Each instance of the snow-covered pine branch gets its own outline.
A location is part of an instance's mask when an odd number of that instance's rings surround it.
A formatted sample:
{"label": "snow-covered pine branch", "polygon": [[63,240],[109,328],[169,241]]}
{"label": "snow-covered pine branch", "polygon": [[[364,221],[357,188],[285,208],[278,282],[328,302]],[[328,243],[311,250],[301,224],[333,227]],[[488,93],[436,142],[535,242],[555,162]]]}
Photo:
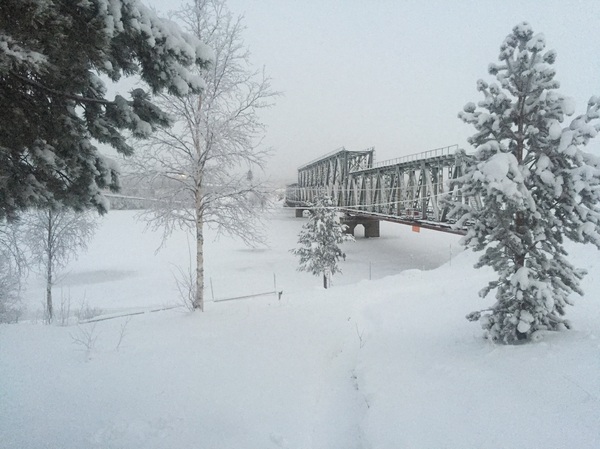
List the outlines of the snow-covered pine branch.
{"label": "snow-covered pine branch", "polygon": [[0,135],[0,219],[16,217],[22,210],[33,207],[57,207],[64,205],[79,210],[91,207],[105,213],[108,204],[102,193],[104,189],[119,190],[118,167],[99,153],[95,145],[99,142],[111,146],[122,154],[130,155],[134,150],[122,134],[126,131],[138,138],[147,138],[157,126],[168,126],[172,120],[151,100],[150,93],[140,88],[134,89],[128,99],[120,95],[107,99],[104,77],[116,82],[124,77],[138,75],[154,95],[162,91],[178,96],[199,92],[206,86],[194,67],[208,65],[213,53],[196,37],[183,33],[173,22],[162,20],[137,0],[91,0],[76,2],[52,0],[3,0],[0,4],[0,119],[3,131]]}

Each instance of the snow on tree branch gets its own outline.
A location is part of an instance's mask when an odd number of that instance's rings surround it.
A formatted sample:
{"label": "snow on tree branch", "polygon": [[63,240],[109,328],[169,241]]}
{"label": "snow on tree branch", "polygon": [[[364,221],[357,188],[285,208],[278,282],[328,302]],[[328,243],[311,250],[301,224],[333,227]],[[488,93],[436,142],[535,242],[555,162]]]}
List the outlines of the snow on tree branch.
{"label": "snow on tree branch", "polygon": [[255,175],[263,170],[271,151],[261,145],[266,129],[260,118],[260,110],[272,106],[277,93],[271,89],[271,81],[263,72],[252,68],[249,52],[244,44],[242,33],[244,29],[242,17],[233,17],[224,0],[196,0],[171,16],[182,23],[185,29],[214,50],[212,65],[197,68],[196,73],[205,80],[205,88],[201,91],[182,97],[164,94],[157,97],[158,105],[176,121],[172,128],[161,130],[140,146],[139,154],[127,162],[137,178],[151,189],[156,200],[152,209],[147,210],[144,216],[153,228],[162,228],[164,238],[168,237],[175,227],[187,228],[195,234],[197,249],[197,280],[195,308],[203,309],[203,225],[215,226],[219,232],[237,236],[247,244],[254,246],[264,244],[265,238],[261,230],[260,215],[269,203],[269,187]]}
{"label": "snow on tree branch", "polygon": [[202,91],[205,85],[195,66],[208,67],[213,57],[212,51],[196,37],[183,32],[172,22],[161,19],[137,0],[88,0],[72,3],[55,0],[4,0],[0,5],[0,117],[4,131],[0,136],[0,218],[13,218],[22,210],[32,207],[65,205],[78,210],[93,207],[104,213],[106,209],[102,193],[104,189],[118,190],[118,168],[100,155],[95,145],[99,142],[113,147],[122,154],[131,154],[133,150],[122,133],[127,130],[135,137],[146,138],[159,126],[168,126],[171,122],[169,116],[153,103],[149,92],[139,89],[132,90],[130,97],[107,98],[102,74],[114,81],[137,74],[148,86],[153,94],[164,92],[179,96]]}
{"label": "snow on tree branch", "polygon": [[298,247],[290,251],[299,258],[299,271],[307,271],[316,276],[323,276],[323,282],[324,288],[329,288],[331,281],[331,277],[336,273],[342,272],[338,265],[339,259],[345,260],[346,256],[339,246],[346,241],[354,241],[354,236],[345,233],[346,225],[340,223],[337,210],[330,198],[319,198],[310,210],[309,221],[303,226],[298,239]]}

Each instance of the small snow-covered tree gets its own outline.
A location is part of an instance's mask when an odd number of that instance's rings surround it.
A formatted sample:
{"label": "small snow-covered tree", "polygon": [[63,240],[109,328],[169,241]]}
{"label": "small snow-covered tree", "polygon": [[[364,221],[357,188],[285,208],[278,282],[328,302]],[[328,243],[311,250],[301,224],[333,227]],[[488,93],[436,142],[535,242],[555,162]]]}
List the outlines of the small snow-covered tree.
{"label": "small snow-covered tree", "polygon": [[571,326],[564,318],[566,306],[573,303],[569,296],[573,292],[582,294],[579,282],[585,273],[570,264],[563,243],[564,239],[600,246],[600,160],[580,149],[600,131],[600,98],[591,97],[585,113],[564,124],[565,117],[574,114],[573,101],[557,92],[560,83],[554,79],[556,52],[546,50],[544,35],[534,33],[530,25],[524,22],[514,27],[500,48],[499,63],[489,65],[489,73],[498,80],[490,84],[480,79],[476,85],[485,98],[477,104],[468,103],[459,115],[464,122],[473,125],[477,131],[469,140],[476,150],[469,163],[466,174],[457,181],[464,197],[481,197],[482,207],[476,207],[474,201],[456,204],[452,214],[458,218],[457,226],[468,225],[468,231],[462,242],[476,251],[484,251],[475,267],[491,266],[499,276],[479,293],[482,298],[495,289],[496,302],[490,309],[471,313],[467,318],[480,321],[490,339],[508,343],[537,338],[542,330],[556,330]]}
{"label": "small snow-covered tree", "polygon": [[270,80],[263,71],[252,68],[250,54],[243,41],[243,18],[234,16],[228,9],[224,0],[196,0],[174,13],[174,18],[181,22],[185,30],[214,49],[214,62],[206,69],[198,68],[197,74],[205,80],[206,86],[202,92],[182,97],[163,95],[157,99],[158,104],[176,120],[174,127],[162,129],[139,147],[137,155],[128,161],[129,167],[148,188],[154,190],[155,205],[143,215],[153,228],[161,228],[166,239],[175,227],[189,230],[194,234],[196,246],[195,298],[193,308],[204,310],[204,225],[213,226],[220,232],[236,236],[249,245],[264,243],[259,216],[270,192],[269,188],[254,175],[253,169],[263,169],[269,152],[261,146],[266,129],[259,116],[260,109],[272,106],[274,98],[279,94],[271,89]]}
{"label": "small snow-covered tree", "polygon": [[66,266],[68,262],[77,257],[80,251],[87,249],[87,244],[94,234],[97,227],[97,217],[91,212],[76,212],[65,207],[32,211],[22,217],[25,243],[30,251],[32,263],[38,267],[46,282],[46,311],[48,322],[52,322],[54,315],[52,297],[52,288],[57,280],[58,271]]}
{"label": "small snow-covered tree", "polygon": [[[171,119],[153,103],[150,94],[166,91],[174,95],[183,95],[203,89],[202,79],[191,71],[197,64],[206,65],[211,57],[211,51],[195,37],[182,33],[173,22],[162,20],[137,0],[1,0],[0,9],[0,219],[14,218],[26,208],[43,208],[66,205],[75,209],[95,208],[102,212],[106,212],[107,202],[103,195],[105,189],[118,190],[118,168],[101,155],[95,146],[97,142],[112,146],[120,153],[127,155],[133,152],[123,133],[127,132],[138,138],[146,138],[157,125],[168,125]],[[104,80],[117,81],[137,74],[148,88],[136,88],[127,96],[118,95],[108,99]]]}
{"label": "small snow-covered tree", "polygon": [[303,226],[298,239],[298,247],[290,251],[300,258],[298,271],[307,271],[316,276],[323,275],[323,285],[326,289],[330,286],[331,276],[341,271],[338,265],[339,258],[345,260],[346,254],[340,249],[339,245],[346,241],[354,241],[353,236],[345,233],[346,226],[340,223],[337,211],[333,206],[333,202],[328,197],[316,201],[311,210],[308,222]]}

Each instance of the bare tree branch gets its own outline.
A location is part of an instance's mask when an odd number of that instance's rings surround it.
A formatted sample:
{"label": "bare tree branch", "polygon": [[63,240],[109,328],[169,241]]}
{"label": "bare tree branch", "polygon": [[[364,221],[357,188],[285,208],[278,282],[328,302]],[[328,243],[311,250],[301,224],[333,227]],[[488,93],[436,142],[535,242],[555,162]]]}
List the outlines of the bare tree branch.
{"label": "bare tree branch", "polygon": [[255,179],[255,172],[262,172],[270,151],[263,148],[262,143],[266,128],[259,115],[260,110],[271,106],[279,93],[272,90],[271,81],[264,73],[251,68],[250,53],[243,43],[243,17],[234,17],[227,8],[224,0],[196,0],[171,16],[184,24],[186,29],[214,50],[215,62],[209,67],[199,71],[207,85],[202,93],[180,98],[163,95],[156,102],[177,121],[170,130],[162,130],[139,148],[136,159],[130,160],[129,165],[139,179],[144,181],[155,196],[154,207],[143,214],[153,228],[162,228],[164,239],[176,228],[189,229],[196,236],[196,293],[195,308],[203,309],[203,225],[215,226],[218,232],[237,236],[250,245],[264,244],[265,239],[261,232],[260,214],[268,202],[268,190],[264,183]]}

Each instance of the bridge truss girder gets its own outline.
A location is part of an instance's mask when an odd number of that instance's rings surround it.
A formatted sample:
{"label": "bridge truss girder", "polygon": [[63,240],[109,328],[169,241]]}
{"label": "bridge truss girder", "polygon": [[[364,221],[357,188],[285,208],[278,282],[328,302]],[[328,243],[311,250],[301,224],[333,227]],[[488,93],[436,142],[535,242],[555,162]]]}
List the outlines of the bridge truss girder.
{"label": "bridge truss girder", "polygon": [[448,202],[442,201],[443,196],[454,202],[469,202],[475,207],[482,207],[480,199],[463,197],[458,185],[452,181],[462,176],[465,170],[468,157],[464,151],[452,146],[382,162],[374,166],[373,161],[373,149],[362,152],[347,152],[343,148],[299,169],[298,184],[288,186],[286,193],[286,205],[293,207],[309,208],[317,197],[326,195],[333,199],[335,206],[345,213],[348,219],[370,219],[391,221],[455,233],[464,234],[464,229],[453,229],[447,219],[448,209]]}
{"label": "bridge truss girder", "polygon": [[343,147],[317,160],[304,165],[298,169],[298,183],[295,187],[296,192],[287,196],[289,202],[294,202],[300,205],[307,205],[313,203],[318,197],[326,195],[331,198],[335,206],[343,206],[347,203],[346,194],[348,190],[348,179],[351,172],[372,167],[374,158],[374,149],[370,148],[362,151],[349,151]]}
{"label": "bridge truss girder", "polygon": [[[407,220],[427,220],[439,222],[446,222],[447,207],[441,202],[442,195],[449,194],[448,181],[462,175],[465,163],[463,153],[459,153],[372,168],[349,173],[348,188],[346,195],[347,201],[344,206],[348,210],[395,217]],[[452,195],[455,199],[460,200],[460,193],[456,188]]]}

